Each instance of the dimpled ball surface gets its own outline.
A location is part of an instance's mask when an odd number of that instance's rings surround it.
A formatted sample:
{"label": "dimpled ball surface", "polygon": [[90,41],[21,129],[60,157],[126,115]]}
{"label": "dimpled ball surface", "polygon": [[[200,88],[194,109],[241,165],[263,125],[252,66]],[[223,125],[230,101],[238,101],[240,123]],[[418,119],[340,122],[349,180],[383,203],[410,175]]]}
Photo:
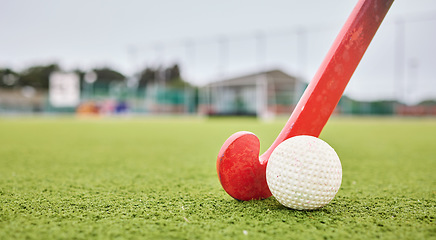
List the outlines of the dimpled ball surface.
{"label": "dimpled ball surface", "polygon": [[268,187],[275,198],[283,205],[289,208],[300,210],[310,210],[320,208],[328,204],[334,198],[340,187],[342,179],[342,168],[340,160],[337,154],[331,146],[322,140],[318,138],[310,136],[297,136],[288,139],[279,144],[269,158],[266,170],[266,176]]}

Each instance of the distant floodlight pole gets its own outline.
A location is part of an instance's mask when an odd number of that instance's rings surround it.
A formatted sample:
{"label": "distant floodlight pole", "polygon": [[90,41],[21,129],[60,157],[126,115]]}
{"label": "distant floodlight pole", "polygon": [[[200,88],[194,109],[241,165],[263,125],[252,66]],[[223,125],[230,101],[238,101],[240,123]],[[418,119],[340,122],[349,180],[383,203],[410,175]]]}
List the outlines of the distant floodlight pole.
{"label": "distant floodlight pole", "polygon": [[394,88],[397,92],[396,95],[397,101],[405,103],[406,101],[406,91],[407,91],[406,87],[404,70],[405,66],[405,23],[404,19],[400,18],[396,22],[396,36],[395,40],[394,69],[394,84],[395,84]]}
{"label": "distant floodlight pole", "polygon": [[298,66],[297,72],[298,76],[297,77],[297,81],[295,81],[294,92],[292,102],[296,105],[300,97],[300,93],[302,93],[304,89],[304,87],[302,83],[304,82],[304,75],[306,70],[307,52],[307,31],[302,27],[301,27],[296,31],[297,39],[297,68]]}
{"label": "distant floodlight pole", "polygon": [[140,70],[139,69],[138,60],[138,48],[134,45],[129,45],[127,50],[130,57],[131,62],[132,66],[132,71],[130,76],[127,80],[127,85],[128,95],[130,95],[129,99],[130,101],[129,106],[130,104],[132,109],[137,109],[137,104],[136,104],[138,88],[139,86],[139,78],[136,71]]}
{"label": "distant floodlight pole", "polygon": [[161,91],[163,104],[166,104],[167,100],[166,88],[166,84],[165,81],[166,81],[164,61],[163,56],[164,58],[164,45],[162,44],[158,44],[156,45],[155,45],[154,49],[156,53],[156,57],[155,62],[156,66],[155,83],[156,81],[155,93],[155,97],[154,101],[158,103],[159,108],[158,106],[160,112],[162,110],[162,106],[159,104],[158,99],[159,91]]}
{"label": "distant floodlight pole", "polygon": [[266,61],[267,55],[266,57],[267,44],[266,37],[265,33],[260,31],[256,35],[256,48],[258,64],[258,74],[256,78],[256,100],[255,98],[256,106],[256,113],[258,117],[262,118],[266,118],[268,114],[268,83],[266,73]]}
{"label": "distant floodlight pole", "polygon": [[256,48],[258,64],[258,67],[260,71],[265,71],[266,66],[267,54],[267,42],[266,35],[264,32],[260,31],[258,32],[257,32],[255,37],[256,39]]}
{"label": "distant floodlight pole", "polygon": [[219,67],[218,72],[219,70],[219,75],[220,77],[224,77],[226,73],[228,63],[229,47],[229,42],[227,37],[223,36],[218,39],[219,49],[219,59],[220,57]]}
{"label": "distant floodlight pole", "polygon": [[303,75],[306,69],[306,64],[307,58],[306,60],[307,54],[307,32],[305,28],[303,27],[299,27],[296,32],[297,36],[297,58],[298,64],[297,62],[298,67],[299,75]]}
{"label": "distant floodlight pole", "polygon": [[[87,94],[86,94],[88,99],[89,99],[93,98],[94,88],[94,83],[97,79],[98,77],[96,72],[92,70],[90,71],[89,71],[84,75],[84,79],[87,84]],[[92,94],[92,98],[91,96]]]}
{"label": "distant floodlight pole", "polygon": [[[222,79],[223,81],[226,74],[227,67],[228,63],[228,58],[229,44],[228,39],[226,36],[222,36],[218,38],[219,63],[218,64],[218,75],[221,83]],[[224,86],[219,82],[217,88],[216,86],[215,94],[217,101],[217,107],[219,111],[225,109],[224,98],[225,95]]]}
{"label": "distant floodlight pole", "polygon": [[417,59],[415,58],[409,58],[407,62],[407,69],[408,73],[407,76],[406,87],[404,87],[408,90],[408,94],[407,98],[412,102],[414,102],[414,100],[418,100],[417,96],[413,94],[418,88],[418,71],[419,63]]}
{"label": "distant floodlight pole", "polygon": [[[189,65],[193,70],[195,66],[195,48],[196,48],[194,40],[187,40],[184,45],[185,45],[185,51],[186,57],[184,71],[186,72],[189,67],[185,67]],[[192,70],[191,72],[193,72]]]}
{"label": "distant floodlight pole", "polygon": [[138,47],[137,47],[134,45],[129,45],[127,48],[128,55],[129,55],[132,66],[132,75],[134,75],[137,70],[138,72],[139,67],[138,66]]}
{"label": "distant floodlight pole", "polygon": [[164,69],[164,58],[163,60],[164,52],[164,46],[161,44],[157,44],[154,48],[154,49],[156,53],[155,64],[156,69],[157,67],[157,76],[155,76],[157,82],[163,85],[165,84],[165,74],[162,70]]}
{"label": "distant floodlight pole", "polygon": [[[184,65],[187,66],[190,62],[192,66],[193,64],[194,66],[195,54],[195,42],[190,40],[185,43],[186,53],[186,64]],[[186,114],[189,113],[190,102],[191,98],[190,94],[191,92],[187,82],[185,80],[184,83],[184,98],[185,112]],[[185,73],[187,68],[185,67],[184,69]]]}

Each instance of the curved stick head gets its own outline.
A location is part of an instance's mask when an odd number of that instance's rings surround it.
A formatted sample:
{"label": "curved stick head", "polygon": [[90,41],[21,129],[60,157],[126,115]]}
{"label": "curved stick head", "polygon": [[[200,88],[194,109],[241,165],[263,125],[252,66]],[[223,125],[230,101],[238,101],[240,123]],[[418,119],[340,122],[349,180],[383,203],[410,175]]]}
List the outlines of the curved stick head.
{"label": "curved stick head", "polygon": [[242,131],[244,132],[237,132],[227,139],[221,148],[217,160],[217,169],[219,178],[222,186],[229,195],[238,200],[255,200],[269,198],[271,194],[266,181],[266,162],[262,165],[259,160],[260,142],[256,135],[252,133]]}

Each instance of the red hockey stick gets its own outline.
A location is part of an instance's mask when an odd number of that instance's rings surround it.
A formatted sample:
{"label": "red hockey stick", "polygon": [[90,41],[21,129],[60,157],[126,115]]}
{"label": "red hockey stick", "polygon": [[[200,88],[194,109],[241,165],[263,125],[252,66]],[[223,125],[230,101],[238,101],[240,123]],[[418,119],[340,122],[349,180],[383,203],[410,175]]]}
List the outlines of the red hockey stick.
{"label": "red hockey stick", "polygon": [[268,160],[273,150],[283,141],[296,135],[309,135],[318,137],[340,99],[344,90],[377,30],[388,11],[394,0],[359,0],[333,44],[317,72],[305,91],[285,126],[270,148],[259,158],[259,150],[260,146],[259,139],[251,132],[237,132],[227,139],[219,151],[217,162],[217,170],[220,181],[225,191],[235,199],[242,200],[264,199],[272,196],[266,181],[266,168]]}

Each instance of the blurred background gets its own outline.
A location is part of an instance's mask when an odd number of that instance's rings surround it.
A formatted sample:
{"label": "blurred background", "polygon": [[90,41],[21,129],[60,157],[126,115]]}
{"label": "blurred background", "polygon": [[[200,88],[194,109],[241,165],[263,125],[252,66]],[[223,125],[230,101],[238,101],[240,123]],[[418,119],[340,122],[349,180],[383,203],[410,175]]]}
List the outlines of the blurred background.
{"label": "blurred background", "polygon": [[[348,0],[313,1],[281,0],[264,1],[250,0],[232,1],[228,0],[214,1],[189,0],[177,1],[162,0],[126,1],[60,1],[0,0],[0,27],[2,31],[0,42],[0,115],[59,114],[73,114],[107,116],[132,114],[145,115],[173,114],[194,115],[249,115],[263,117],[289,115],[319,66],[336,36],[357,2]],[[417,116],[436,115],[436,0],[397,0],[386,17],[350,82],[336,110],[336,114],[357,115],[408,115]]]}

